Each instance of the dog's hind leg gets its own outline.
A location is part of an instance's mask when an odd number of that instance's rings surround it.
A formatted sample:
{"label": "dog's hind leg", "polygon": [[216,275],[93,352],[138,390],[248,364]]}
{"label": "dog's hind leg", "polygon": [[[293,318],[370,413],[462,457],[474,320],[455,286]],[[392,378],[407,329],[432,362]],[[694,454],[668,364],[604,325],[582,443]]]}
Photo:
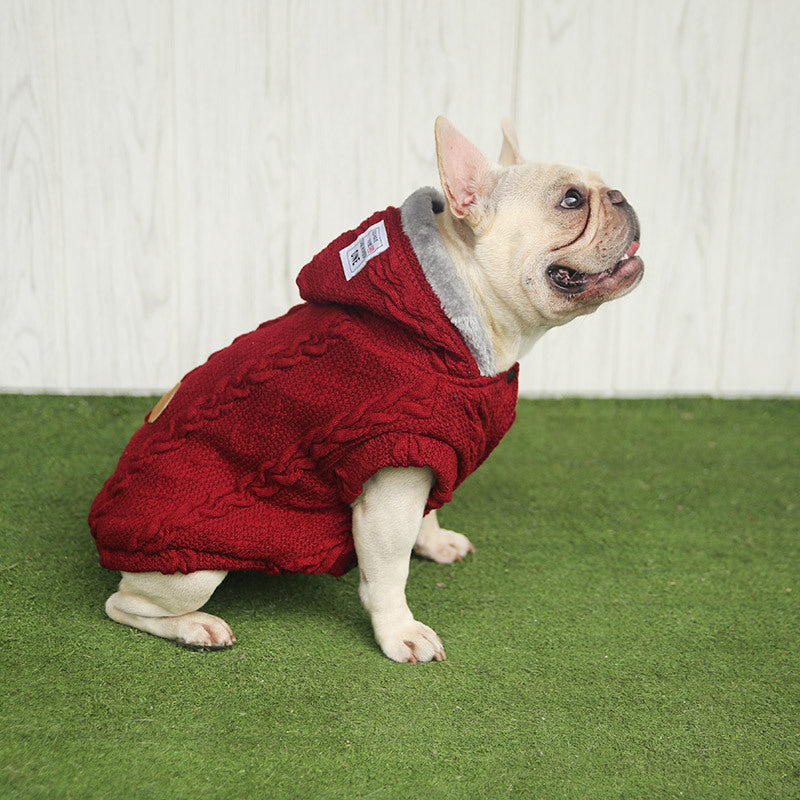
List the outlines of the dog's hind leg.
{"label": "dog's hind leg", "polygon": [[203,650],[221,649],[232,645],[235,639],[230,628],[223,619],[198,611],[208,600],[226,575],[226,571],[200,571],[187,574],[178,573],[166,575],[157,572],[135,573],[123,572],[118,591],[109,597],[105,605],[106,612],[112,620],[176,642],[190,649]]}

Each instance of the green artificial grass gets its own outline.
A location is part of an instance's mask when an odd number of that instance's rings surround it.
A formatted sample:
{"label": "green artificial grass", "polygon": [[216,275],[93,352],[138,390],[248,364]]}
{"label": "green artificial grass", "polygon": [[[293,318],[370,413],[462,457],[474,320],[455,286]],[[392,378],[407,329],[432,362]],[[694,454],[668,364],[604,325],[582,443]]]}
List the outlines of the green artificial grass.
{"label": "green artificial grass", "polygon": [[800,798],[799,563],[800,551],[800,402],[690,399],[655,401],[520,401],[518,422],[484,467],[468,480],[440,516],[444,525],[469,534],[478,552],[451,568],[413,559],[407,595],[413,611],[441,634],[449,659],[441,664],[397,665],[381,656],[356,597],[357,577],[232,575],[207,606],[232,624],[239,641],[231,651],[197,654],[107,620],[102,608],[118,577],[99,568],[85,518],[91,501],[152,402],[150,398],[0,397],[0,798],[479,798]]}

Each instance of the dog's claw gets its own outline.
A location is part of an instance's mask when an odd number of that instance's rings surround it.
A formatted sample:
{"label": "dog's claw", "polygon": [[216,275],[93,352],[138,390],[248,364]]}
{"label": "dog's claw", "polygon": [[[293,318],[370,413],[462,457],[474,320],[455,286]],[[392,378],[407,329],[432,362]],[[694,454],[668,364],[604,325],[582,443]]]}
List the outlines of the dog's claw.
{"label": "dog's claw", "polygon": [[201,652],[223,650],[230,648],[236,640],[233,633],[225,621],[207,614],[197,612],[180,618],[181,622],[181,627],[174,639],[179,646],[195,652]]}
{"label": "dog's claw", "polygon": [[410,652],[409,662],[414,665],[418,665],[418,660],[415,654],[415,645],[412,641],[404,640],[404,644],[409,648]]}
{"label": "dog's claw", "polygon": [[376,631],[376,636],[385,655],[399,663],[406,663],[417,664],[434,660],[439,661],[444,660],[445,656],[441,641],[436,633],[430,628],[413,619],[410,624],[404,625],[400,630],[390,631]]}
{"label": "dog's claw", "polygon": [[224,650],[233,646],[235,639],[229,644],[214,644],[210,645],[194,643],[179,639],[174,642],[182,648],[194,652],[211,652]]}

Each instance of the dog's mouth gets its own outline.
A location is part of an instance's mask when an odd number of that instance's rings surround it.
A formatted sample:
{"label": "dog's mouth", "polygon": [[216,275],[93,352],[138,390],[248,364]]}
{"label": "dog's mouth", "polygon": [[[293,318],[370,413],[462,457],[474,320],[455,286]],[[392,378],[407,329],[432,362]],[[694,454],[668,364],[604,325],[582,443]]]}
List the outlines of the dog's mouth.
{"label": "dog's mouth", "polygon": [[633,241],[622,259],[606,270],[598,273],[588,273],[579,271],[567,266],[556,264],[551,265],[547,270],[547,276],[552,286],[559,292],[565,295],[574,296],[583,295],[591,290],[592,295],[604,294],[618,289],[627,288],[633,284],[643,271],[643,262],[635,255],[640,245],[639,241]]}

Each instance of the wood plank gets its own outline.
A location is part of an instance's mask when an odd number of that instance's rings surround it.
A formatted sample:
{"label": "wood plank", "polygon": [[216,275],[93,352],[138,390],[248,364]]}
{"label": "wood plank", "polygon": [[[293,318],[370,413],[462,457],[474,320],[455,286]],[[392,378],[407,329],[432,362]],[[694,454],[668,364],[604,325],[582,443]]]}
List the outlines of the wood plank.
{"label": "wood plank", "polygon": [[336,235],[376,209],[401,202],[415,187],[437,183],[432,120],[442,112],[491,156],[500,145],[499,117],[515,111],[524,154],[533,159],[587,162],[630,197],[642,220],[646,281],[630,296],[545,337],[524,361],[520,388],[532,394],[800,393],[800,265],[790,232],[798,211],[796,139],[800,106],[794,33],[800,28],[800,5],[788,0],[643,3],[636,0],[526,0],[375,3],[370,0],[294,1],[136,0],[7,1],[0,13],[0,387],[161,391],[235,335],[283,312],[297,297],[294,277],[305,262]]}
{"label": "wood plank", "polygon": [[714,393],[717,388],[717,366],[725,356],[722,328],[725,300],[721,289],[727,277],[726,246],[730,231],[732,199],[732,176],[743,47],[747,31],[747,0],[732,0],[721,14],[718,7],[696,3],[674,4],[642,4],[638,10],[635,92],[629,151],[631,191],[641,198],[640,211],[643,218],[643,255],[649,268],[636,301],[621,308],[622,340],[632,342],[634,351],[617,386],[626,393]]}
{"label": "wood plank", "polygon": [[[522,5],[523,13],[518,88],[519,130],[523,153],[529,160],[584,164],[600,172],[606,181],[627,193],[625,153],[632,111],[630,59],[624,43],[633,40],[636,22],[635,0],[616,0],[612,2],[547,2]],[[549,332],[523,361],[520,376],[522,393],[565,394],[592,392],[604,395],[613,393],[618,361],[619,307],[608,306],[590,317],[584,317]]]}
{"label": "wood plank", "polygon": [[387,69],[392,95],[396,100],[397,123],[404,134],[398,145],[401,162],[399,176],[405,194],[421,186],[439,184],[435,155],[434,124],[436,116],[444,115],[489,157],[497,159],[502,141],[500,119],[514,114],[518,35],[520,4],[514,0],[504,0],[488,3],[477,0],[450,0],[435,3],[415,0],[401,4],[390,4],[389,33],[395,55]]}
{"label": "wood plank", "polygon": [[796,224],[800,216],[800,159],[798,155],[798,132],[800,128],[800,85],[797,80],[798,60],[797,34],[800,30],[800,4],[763,0],[752,4],[748,39],[741,55],[745,66],[740,103],[735,155],[732,164],[730,235],[722,293],[725,299],[725,315],[721,328],[725,354],[720,366],[718,390],[723,394],[743,394],[800,395],[800,258],[798,254]]}
{"label": "wood plank", "polygon": [[[503,67],[490,69],[481,84],[477,74],[468,76],[472,93],[461,101],[469,110],[498,95],[497,83],[511,87],[514,3],[508,1],[490,13],[482,2],[470,4],[480,18],[465,26],[455,6],[427,8],[369,3],[270,3],[268,16],[259,16],[260,4],[231,7],[212,3],[176,3],[178,190],[180,199],[181,357],[194,346],[193,361],[262,319],[282,313],[297,296],[293,279],[304,263],[335,236],[375,210],[402,201],[416,186],[437,182],[432,125],[437,114],[447,110],[445,100],[452,87],[441,85],[441,70],[431,70],[428,55],[434,41],[453,50],[445,57],[456,66],[463,53],[476,51],[487,30],[496,37]],[[423,179],[410,183],[403,168],[410,126],[424,131]],[[495,147],[499,148],[499,117],[508,112],[510,88],[490,121]],[[444,38],[445,19],[456,20],[456,33]],[[420,97],[425,97],[429,111],[420,115]],[[425,31],[409,42],[408,30]],[[401,109],[413,109],[406,119]]]}
{"label": "wood plank", "polygon": [[543,390],[558,393],[645,394],[713,391],[721,346],[722,296],[712,290],[722,278],[729,219],[730,169],[737,102],[736,72],[746,29],[742,3],[730,3],[731,14],[719,14],[716,6],[704,4],[655,4],[618,2],[552,4],[540,30],[544,40],[532,50],[546,55],[522,73],[534,83],[552,70],[555,88],[543,92],[535,86],[523,94],[547,122],[544,137],[545,151],[553,153],[558,145],[570,147],[580,160],[596,166],[610,183],[620,185],[637,210],[643,225],[642,255],[648,267],[643,284],[631,296],[600,310],[596,315],[548,334],[531,357]]}
{"label": "wood plank", "polygon": [[60,93],[61,144],[64,181],[64,250],[69,281],[67,292],[70,320],[70,388],[81,390],[158,389],[165,375],[175,373],[177,299],[173,148],[172,6],[156,0],[128,0],[111,3],[57,3],[55,23]]}
{"label": "wood plank", "polygon": [[67,318],[64,294],[65,279],[62,252],[61,198],[57,96],[57,78],[54,61],[52,8],[49,2],[35,3],[15,0],[0,5],[0,193],[0,367],[0,386],[6,389],[64,388],[68,383]]}
{"label": "wood plank", "polygon": [[176,108],[177,129],[177,188],[179,200],[180,335],[178,348],[181,374],[265,319],[282,314],[294,298],[293,285],[294,275],[287,267],[287,227],[289,223],[288,125],[289,79],[288,73],[287,2],[241,2],[234,4],[178,0],[175,4]]}
{"label": "wood plank", "polygon": [[[303,45],[292,48],[291,164],[292,188],[291,208],[308,211],[308,230],[293,232],[291,251],[300,265],[321,246],[374,211],[401,202],[419,186],[438,185],[433,129],[436,116],[446,114],[470,137],[496,155],[500,145],[499,119],[509,113],[512,97],[515,2],[416,2],[396,3],[353,2],[321,4],[308,0],[291,5],[290,40]],[[309,91],[316,101],[307,102]]]}
{"label": "wood plank", "polygon": [[394,132],[388,122],[397,100],[393,66],[387,62],[387,17],[392,4],[365,1],[324,3],[302,0],[290,5],[288,38],[296,46],[290,47],[290,133],[287,153],[291,185],[288,203],[290,211],[289,256],[296,271],[335,236],[353,227],[372,212],[403,199],[395,194],[398,146],[404,127]]}

